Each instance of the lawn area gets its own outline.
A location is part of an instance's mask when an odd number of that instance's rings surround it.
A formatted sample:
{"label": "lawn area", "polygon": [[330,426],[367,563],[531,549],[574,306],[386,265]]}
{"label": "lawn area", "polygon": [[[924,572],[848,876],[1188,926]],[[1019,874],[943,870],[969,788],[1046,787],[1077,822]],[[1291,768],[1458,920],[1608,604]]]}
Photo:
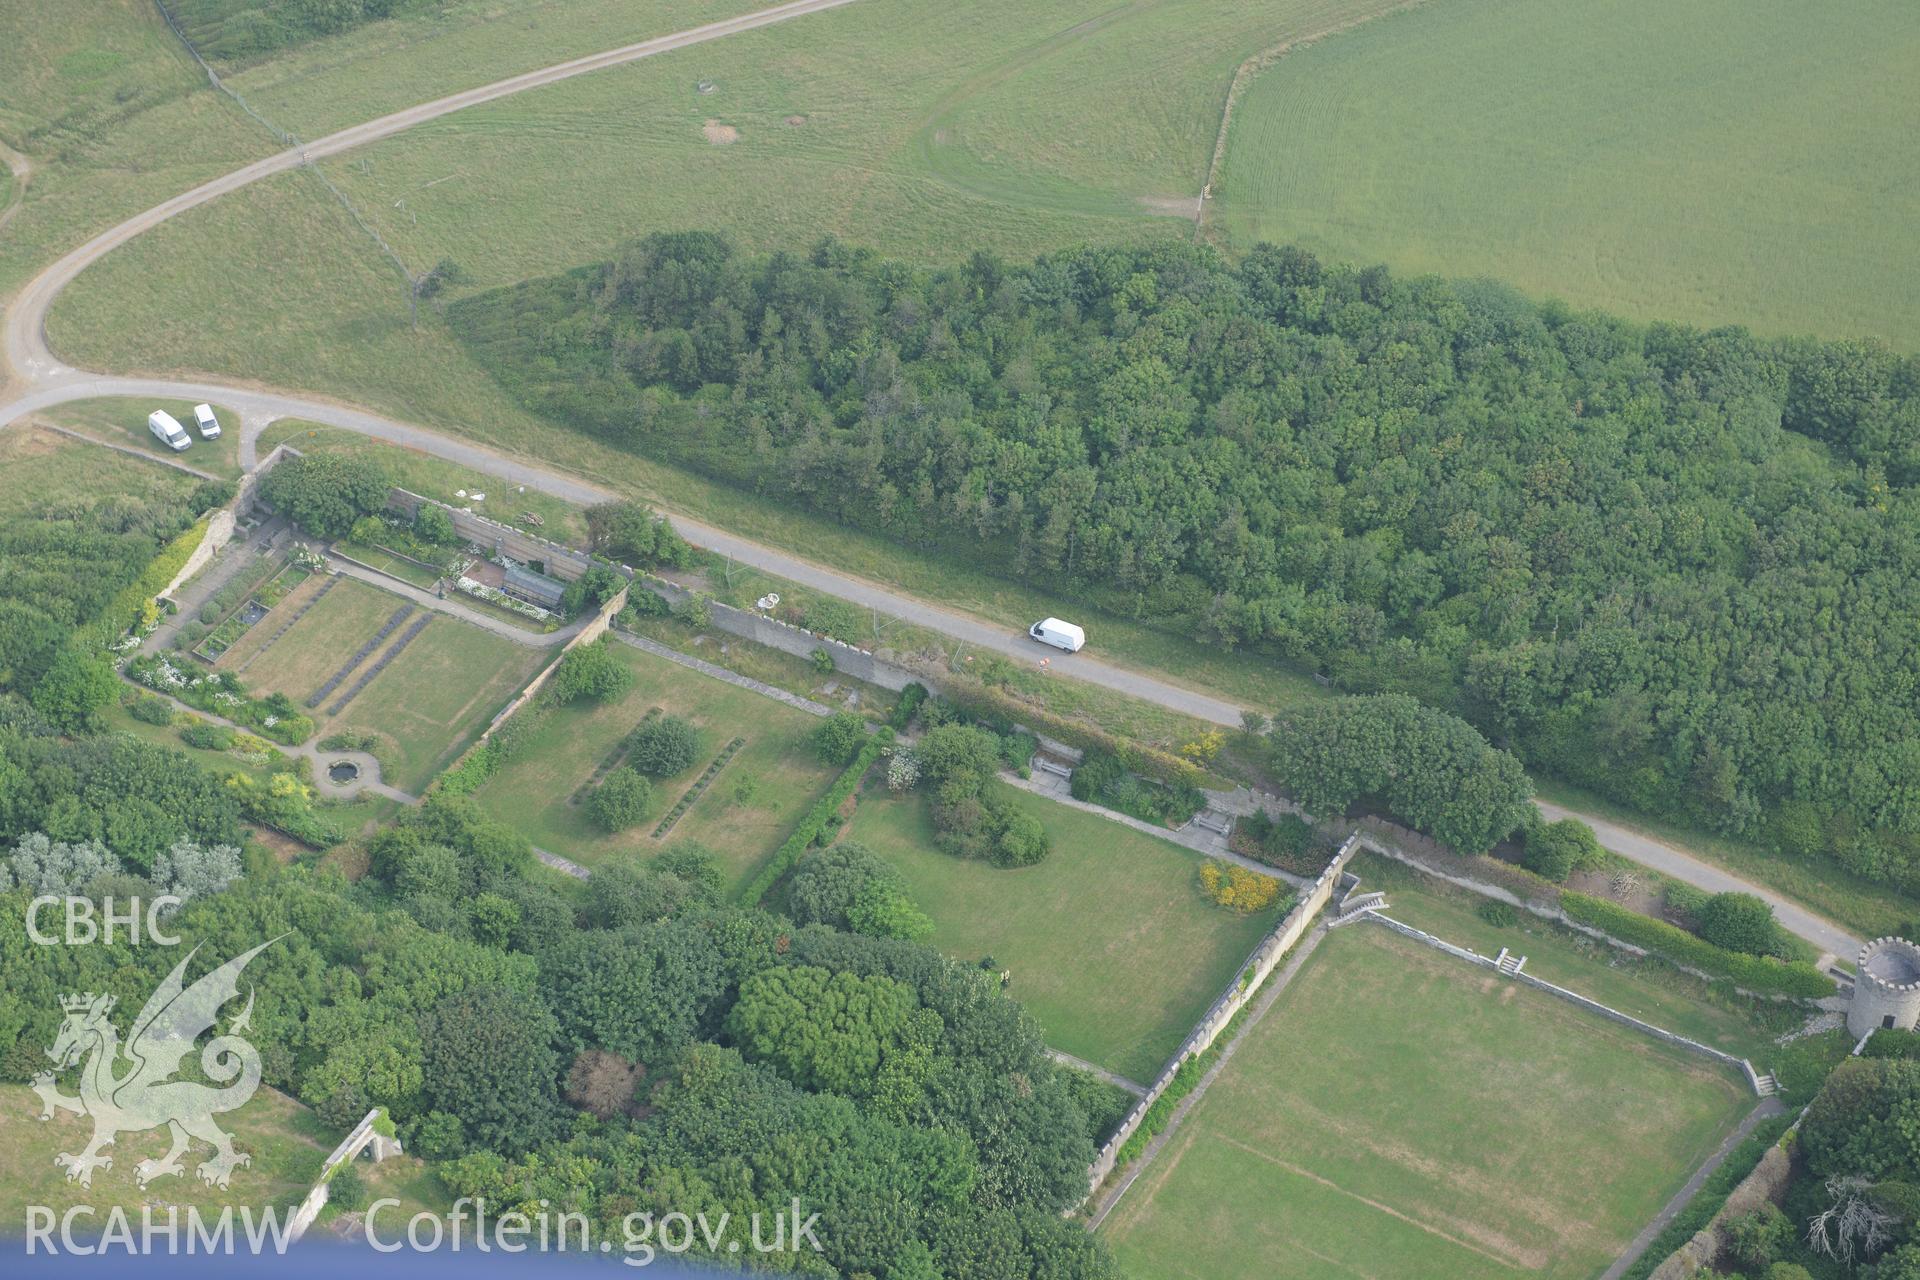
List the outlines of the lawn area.
{"label": "lawn area", "polygon": [[1502,928],[1486,923],[1476,908],[1489,900],[1424,874],[1400,862],[1363,852],[1350,866],[1365,891],[1385,890],[1390,917],[1490,957],[1504,947],[1527,957],[1527,972],[1661,1027],[1753,1061],[1760,1071],[1768,1071],[1774,1037],[1801,1024],[1806,1013],[1794,1006],[1715,995],[1705,983],[1655,960],[1637,960],[1624,952],[1521,910],[1518,925]]}
{"label": "lawn area", "polygon": [[[414,640],[346,705],[341,714],[321,723],[321,736],[343,732],[375,733],[382,739],[376,750],[386,783],[417,794],[468,745],[550,656],[549,650],[526,646],[457,619],[436,614]],[[409,619],[367,659],[369,665],[413,624]],[[350,688],[365,670],[364,666],[339,687]]]}
{"label": "lawn area", "polygon": [[929,943],[966,962],[989,956],[1014,975],[1008,992],[1040,1020],[1049,1045],[1143,1083],[1152,1080],[1277,917],[1272,911],[1246,918],[1211,904],[1198,885],[1199,854],[1112,821],[1020,791],[1014,801],[1040,819],[1053,840],[1050,857],[1033,867],[1008,870],[950,856],[937,850],[925,800],[889,798],[883,786],[868,789],[842,839],[862,842],[901,870],[916,900],[937,924]]}
{"label": "lawn area", "polygon": [[[236,479],[242,474],[238,458],[240,419],[237,413],[219,404],[212,405],[223,431],[215,441],[202,439],[193,421],[194,401],[137,399],[109,397],[68,402],[39,412],[39,418],[113,444],[133,448],[158,458],[174,461],[226,479]],[[168,411],[186,430],[192,442],[187,450],[177,453],[160,443],[147,428],[147,416],[156,409]]]}
{"label": "lawn area", "polygon": [[[484,810],[528,835],[537,845],[589,865],[614,857],[645,856],[684,839],[712,848],[732,875],[731,890],[746,884],[837,772],[816,757],[806,739],[819,722],[815,717],[751,691],[700,674],[616,641],[611,651],[636,674],[634,687],[611,703],[542,709],[527,743],[474,796]],[[654,708],[690,719],[700,735],[697,762],[682,775],[654,783],[652,805],[644,822],[613,836],[599,830],[572,797],[633,728]],[[747,741],[663,840],[653,839],[653,827],[736,735]]]}
{"label": "lawn area", "polygon": [[184,1174],[160,1179],[144,1191],[136,1185],[135,1166],[144,1158],[158,1159],[170,1145],[166,1128],[121,1134],[107,1153],[113,1157],[112,1169],[96,1169],[90,1189],[67,1184],[64,1171],[53,1163],[56,1152],[80,1152],[92,1130],[92,1120],[62,1110],[50,1121],[40,1122],[41,1100],[26,1085],[0,1084],[0,1146],[10,1157],[0,1168],[0,1236],[18,1236],[24,1232],[27,1205],[47,1205],[59,1213],[75,1203],[94,1206],[92,1225],[97,1231],[111,1206],[126,1208],[137,1226],[142,1205],[160,1203],[218,1213],[221,1206],[273,1208],[284,1217],[304,1197],[328,1152],[343,1134],[332,1132],[300,1104],[268,1087],[262,1087],[244,1107],[216,1118],[233,1136],[236,1149],[252,1155],[252,1163],[235,1169],[228,1189],[213,1188],[199,1179],[195,1170],[212,1149],[197,1141],[183,1161]]}
{"label": "lawn area", "polygon": [[1524,1276],[1587,1280],[1604,1269],[1755,1103],[1735,1074],[1374,926],[1334,932],[1238,1049],[1229,1065],[1102,1228],[1125,1274],[1139,1278],[1261,1275],[1283,1280],[1323,1280],[1330,1276],[1417,1276],[1425,1280],[1496,1280]]}
{"label": "lawn area", "polygon": [[[260,695],[281,691],[301,705],[347,661],[405,601],[360,581],[344,577],[334,580],[332,588],[277,640],[272,639],[283,621],[267,616],[222,657],[219,668],[239,672],[250,691]],[[317,574],[274,610],[298,610],[326,584],[329,575]]]}
{"label": "lawn area", "polygon": [[1920,111],[1920,9],[1898,0],[1814,8],[1788,0],[1710,0],[1677,6],[1656,0],[1469,0],[1427,4],[1287,55],[1255,79],[1235,110],[1214,211],[1237,245],[1288,240],[1339,259],[1382,261],[1402,271],[1494,276],[1528,291],[1646,319],[1744,325],[1760,332],[1879,336],[1909,349],[1920,326],[1920,266],[1909,248],[1920,225],[1920,135],[1907,125]]}
{"label": "lawn area", "polygon": [[199,483],[192,477],[168,468],[151,466],[138,460],[51,432],[21,425],[0,432],[0,514],[92,504],[107,494],[130,501],[176,500]]}

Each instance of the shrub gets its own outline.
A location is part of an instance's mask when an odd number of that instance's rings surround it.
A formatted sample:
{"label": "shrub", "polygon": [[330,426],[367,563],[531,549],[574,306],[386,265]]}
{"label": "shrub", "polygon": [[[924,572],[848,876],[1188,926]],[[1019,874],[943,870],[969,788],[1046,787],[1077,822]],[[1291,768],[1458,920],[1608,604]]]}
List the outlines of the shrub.
{"label": "shrub", "polygon": [[327,1183],[329,1203],[347,1211],[357,1211],[365,1208],[369,1199],[369,1190],[354,1161],[350,1159],[337,1166]]}
{"label": "shrub", "polygon": [[222,607],[217,601],[209,599],[200,606],[196,615],[199,622],[209,626],[220,620],[223,612]]}
{"label": "shrub", "polygon": [[925,686],[916,681],[910,683],[901,690],[900,697],[888,719],[888,725],[897,731],[905,730],[929,695]]}
{"label": "shrub", "polygon": [[553,701],[563,705],[584,699],[603,701],[622,695],[633,686],[634,672],[612,652],[610,639],[603,637],[593,643],[576,646],[564,655],[547,686]]}
{"label": "shrub", "polygon": [[172,705],[165,699],[150,695],[143,695],[135,698],[128,708],[129,713],[134,719],[150,725],[165,726],[170,724],[174,713]]}
{"label": "shrub", "polygon": [[202,722],[189,725],[181,729],[179,736],[186,745],[200,750],[223,751],[234,745],[234,731],[226,727]]}
{"label": "shrub", "polygon": [[831,675],[836,669],[832,654],[823,647],[817,647],[810,653],[809,660],[815,672],[822,675]]}
{"label": "shrub", "polygon": [[790,912],[798,924],[818,923],[871,936],[913,940],[932,932],[933,924],[912,900],[902,877],[893,867],[858,843],[845,843],[806,853],[797,864],[788,894]]}
{"label": "shrub", "polygon": [[1590,827],[1578,819],[1568,818],[1550,823],[1533,823],[1528,826],[1524,840],[1523,865],[1543,878],[1556,883],[1564,882],[1574,870],[1591,869],[1603,864],[1605,854]]}
{"label": "shrub", "polygon": [[1794,1237],[1794,1225],[1775,1205],[1768,1203],[1730,1220],[1725,1227],[1729,1251],[1743,1264],[1753,1267],[1764,1266],[1776,1260],[1779,1254]]}
{"label": "shrub", "polygon": [[1673,962],[1725,978],[1750,991],[1814,999],[1834,994],[1834,982],[1809,963],[1784,961],[1725,950],[1672,925],[1639,914],[1606,899],[1565,890],[1560,897],[1561,908],[1569,919],[1593,927],[1622,941],[1658,953]]}
{"label": "shrub", "polygon": [[605,832],[616,833],[634,826],[645,817],[651,798],[651,785],[647,778],[632,768],[623,766],[612,773],[589,795],[586,806],[590,818]]}
{"label": "shrub", "polygon": [[449,513],[434,503],[422,503],[415,515],[413,523],[413,533],[424,542],[438,546],[451,546],[459,540]]}
{"label": "shrub", "polygon": [[1517,925],[1519,920],[1518,910],[1511,904],[1494,899],[1485,899],[1477,906],[1477,913],[1484,922],[1496,928],[1511,928]]}
{"label": "shrub", "polygon": [[358,519],[381,512],[387,504],[390,483],[382,468],[372,460],[358,456],[329,453],[318,453],[283,459],[259,480],[260,496],[277,511],[320,538],[337,538],[347,534]]}
{"label": "shrub", "polygon": [[1276,878],[1253,872],[1238,865],[1209,860],[1200,869],[1201,882],[1209,897],[1218,904],[1243,914],[1252,914],[1272,906],[1281,897],[1282,885]]}
{"label": "shrub", "polygon": [[653,778],[667,778],[683,772],[694,764],[698,755],[698,734],[687,720],[678,716],[657,716],[640,725],[631,736],[626,759],[627,765]]}
{"label": "shrub", "polygon": [[1754,955],[1772,954],[1779,945],[1779,930],[1771,907],[1755,895],[1729,892],[1713,895],[1697,913],[1698,934],[1709,943],[1727,950]]}
{"label": "shrub", "polygon": [[865,720],[853,713],[841,710],[822,722],[810,736],[814,749],[826,763],[843,766],[853,759],[867,738]]}

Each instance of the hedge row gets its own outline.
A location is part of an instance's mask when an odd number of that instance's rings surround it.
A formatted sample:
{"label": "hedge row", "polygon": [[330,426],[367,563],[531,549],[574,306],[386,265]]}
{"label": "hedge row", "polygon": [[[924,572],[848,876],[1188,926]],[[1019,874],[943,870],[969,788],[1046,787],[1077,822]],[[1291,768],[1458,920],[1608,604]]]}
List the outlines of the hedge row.
{"label": "hedge row", "polygon": [[755,906],[813,843],[839,808],[854,791],[869,768],[894,740],[893,729],[883,727],[868,739],[854,759],[829,789],[808,812],[766,866],[745,889],[742,895],[743,905]]}
{"label": "hedge row", "polygon": [[1738,1145],[1708,1178],[1680,1213],[1658,1234],[1624,1275],[1624,1280],[1644,1280],[1713,1219],[1725,1205],[1732,1192],[1757,1166],[1766,1153],[1795,1122],[1792,1116],[1777,1116],[1764,1121]]}
{"label": "hedge row", "polygon": [[1606,899],[1567,890],[1560,894],[1560,907],[1569,919],[1593,927],[1621,940],[1659,954],[1674,963],[1723,977],[1750,991],[1815,999],[1834,994],[1835,983],[1811,964],[1803,961],[1784,963],[1775,959],[1728,951],[1672,925],[1632,911]]}
{"label": "hedge row", "polygon": [[479,743],[441,774],[433,789],[446,796],[468,796],[496,772],[502,760],[494,742],[490,739]]}
{"label": "hedge row", "polygon": [[125,635],[141,624],[146,608],[171,581],[203,542],[213,513],[208,512],[172,541],[144,568],[135,580],[119,592],[94,621],[81,627],[74,638],[83,651],[102,651],[112,647]]}
{"label": "hedge row", "polygon": [[1110,754],[1119,758],[1130,772],[1176,785],[1197,785],[1203,776],[1194,764],[1173,754],[1124,738],[1082,721],[1065,717],[974,680],[959,676],[942,682],[945,698],[980,717],[1013,721],[1088,753]]}

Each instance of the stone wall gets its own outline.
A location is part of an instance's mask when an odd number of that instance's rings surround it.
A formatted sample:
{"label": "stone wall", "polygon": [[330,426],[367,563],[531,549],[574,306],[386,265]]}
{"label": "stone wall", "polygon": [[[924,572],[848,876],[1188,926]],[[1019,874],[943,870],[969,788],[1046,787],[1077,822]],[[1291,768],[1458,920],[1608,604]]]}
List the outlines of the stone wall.
{"label": "stone wall", "polygon": [[522,563],[541,562],[547,575],[563,581],[571,581],[581,576],[593,562],[587,553],[460,508],[396,487],[390,491],[388,507],[412,519],[422,504],[436,505],[448,514],[457,535],[462,539]]}
{"label": "stone wall", "polygon": [[201,542],[173,578],[156,596],[165,600],[210,562],[218,550],[231,540],[236,528],[236,519],[233,508],[229,507],[214,510],[207,521]]}
{"label": "stone wall", "polygon": [[1778,1204],[1783,1197],[1792,1175],[1792,1162],[1787,1149],[1777,1144],[1766,1151],[1753,1170],[1729,1195],[1725,1203],[1707,1224],[1651,1272],[1649,1280],[1687,1280],[1710,1267],[1728,1245],[1725,1229],[1729,1222],[1769,1202]]}
{"label": "stone wall", "polygon": [[497,729],[538,695],[566,654],[575,647],[595,641],[608,632],[612,620],[626,605],[630,586],[622,589],[601,606],[558,651],[553,658],[506,707],[491,720],[475,745],[487,742]]}
{"label": "stone wall", "polygon": [[297,1209],[288,1226],[288,1243],[294,1243],[301,1239],[330,1199],[329,1181],[337,1169],[370,1147],[376,1163],[403,1152],[400,1140],[380,1133],[378,1125],[384,1109],[376,1107],[363,1118],[336,1147],[323,1163],[319,1177]]}
{"label": "stone wall", "polygon": [[258,462],[254,470],[243,474],[236,488],[234,500],[230,505],[232,511],[240,518],[250,514],[257,502],[257,491],[260,480],[285,458],[303,456],[301,451],[289,445],[283,444],[273,449],[266,457]]}
{"label": "stone wall", "polygon": [[[832,656],[836,670],[854,679],[896,692],[917,681],[927,683],[922,677],[904,667],[879,658],[870,651],[751,611],[738,609],[714,600],[707,602],[712,625],[723,632],[803,658],[810,658],[815,650],[824,650]],[[674,605],[682,604],[692,593],[675,584],[646,573],[635,574],[635,582]]]}
{"label": "stone wall", "polygon": [[1210,1048],[1232,1019],[1250,1001],[1286,954],[1300,939],[1334,895],[1348,863],[1359,847],[1357,840],[1350,838],[1310,887],[1303,891],[1275,929],[1256,947],[1206,1013],[1099,1152],[1089,1171],[1089,1195],[1114,1171],[1120,1150],[1139,1128],[1153,1104],[1166,1092],[1182,1063]]}

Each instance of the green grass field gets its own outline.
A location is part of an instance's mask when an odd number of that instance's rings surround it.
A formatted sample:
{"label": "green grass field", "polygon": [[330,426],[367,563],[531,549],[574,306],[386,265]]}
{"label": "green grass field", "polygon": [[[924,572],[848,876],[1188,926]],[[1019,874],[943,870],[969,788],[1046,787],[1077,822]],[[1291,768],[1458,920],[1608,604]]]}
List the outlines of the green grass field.
{"label": "green grass field", "polygon": [[[193,421],[194,401],[102,398],[69,402],[38,413],[38,419],[81,432],[101,441],[134,449],[157,458],[174,461],[223,478],[237,479],[241,473],[238,457],[240,415],[219,404],[212,405],[223,431],[215,441],[202,439]],[[147,415],[157,409],[168,411],[187,431],[193,443],[187,450],[177,453],[160,443],[147,428]]]}
{"label": "green grass field", "polygon": [[[615,641],[613,651],[637,676],[626,696],[606,704],[544,709],[526,745],[474,795],[485,811],[528,835],[537,845],[589,865],[611,858],[646,856],[681,840],[698,841],[719,855],[739,888],[757,871],[836,773],[815,756],[806,738],[820,721],[808,714]],[[607,836],[570,799],[626,734],[653,708],[690,719],[699,733],[700,752],[695,765],[680,776],[656,782],[647,819],[627,831]],[[654,826],[735,735],[747,741],[663,840],[652,838]],[[742,795],[741,784],[751,782],[750,794]]]}
{"label": "green grass field", "polygon": [[[400,597],[356,580],[341,577],[288,631],[268,643],[281,624],[270,613],[222,658],[220,668],[236,670],[252,693],[284,692],[316,719],[318,736],[342,732],[377,733],[384,782],[417,794],[462,750],[550,656],[547,650],[526,646],[454,618],[438,615],[334,717],[327,712],[420,616],[418,610],[393,631],[315,708],[305,709],[304,702],[367,642],[405,601]],[[316,574],[274,609],[296,609],[319,592],[327,577]]]}
{"label": "green grass field", "polygon": [[[324,722],[322,733],[365,732],[381,735],[380,755],[385,782],[417,794],[466,747],[545,662],[550,651],[525,646],[451,617],[436,615],[405,650],[349,702],[340,714]],[[369,665],[412,624],[408,621],[368,659]],[[341,686],[343,691],[357,681],[357,673]]]}
{"label": "green grass field", "polygon": [[235,1170],[227,1189],[209,1187],[194,1174],[200,1160],[211,1153],[206,1144],[196,1143],[184,1161],[185,1175],[164,1178],[145,1191],[136,1184],[135,1167],[144,1158],[158,1159],[169,1147],[165,1128],[121,1135],[110,1150],[113,1168],[97,1170],[89,1189],[70,1185],[52,1159],[57,1152],[79,1152],[93,1129],[90,1119],[59,1111],[51,1121],[39,1121],[41,1100],[25,1085],[0,1084],[0,1145],[9,1155],[0,1172],[0,1236],[17,1236],[24,1231],[27,1205],[51,1206],[57,1214],[75,1203],[94,1206],[93,1229],[101,1229],[110,1206],[128,1209],[137,1225],[141,1205],[162,1203],[217,1213],[222,1206],[273,1207],[284,1216],[304,1197],[331,1147],[342,1135],[331,1131],[300,1104],[270,1088],[261,1088],[245,1106],[221,1119],[221,1125],[233,1134],[236,1148],[253,1156],[252,1163]]}
{"label": "green grass field", "polygon": [[1136,1278],[1261,1275],[1283,1280],[1324,1280],[1332,1276],[1418,1276],[1426,1280],[1496,1280],[1522,1276],[1588,1280],[1606,1267],[1755,1102],[1731,1073],[1376,927],[1353,927],[1329,936],[1102,1228],[1125,1273]]}
{"label": "green grass field", "polygon": [[1407,271],[1496,276],[1529,292],[1636,316],[1824,335],[1878,335],[1910,349],[1920,328],[1920,268],[1909,248],[1920,225],[1920,135],[1906,125],[1920,112],[1920,11],[1899,0],[1814,8],[1787,0],[1712,0],[1679,6],[1652,0],[1469,0],[1424,5],[1288,55],[1257,78],[1236,108],[1215,212],[1236,243],[1290,240],[1337,258],[1384,262]]}
{"label": "green grass field", "polygon": [[41,509],[57,510],[73,503],[86,503],[109,493],[133,500],[178,499],[199,483],[192,477],[169,468],[158,467],[57,433],[20,426],[0,432],[0,514]]}
{"label": "green grass field", "polygon": [[1764,1002],[1745,1003],[1718,998],[1705,983],[1655,961],[1636,961],[1616,949],[1521,911],[1514,927],[1495,927],[1477,913],[1485,898],[1423,874],[1402,863],[1363,852],[1350,866],[1366,890],[1386,891],[1389,916],[1487,956],[1496,956],[1503,946],[1527,957],[1527,972],[1666,1029],[1751,1060],[1763,1071],[1768,1069],[1774,1036],[1801,1024],[1805,1011]]}
{"label": "green grass field", "polygon": [[[35,170],[18,215],[7,227],[8,253],[0,257],[0,294],[90,235],[160,200],[279,149],[274,135],[213,89],[148,0],[71,0],[52,24],[30,6],[0,9],[0,140],[28,156]],[[335,36],[311,41],[246,67],[221,66],[227,83],[281,129],[309,139],[433,98],[549,64],[752,10],[757,0],[654,0],[643,8],[618,0],[448,0]]]}
{"label": "green grass field", "polygon": [[1053,842],[1049,858],[1032,867],[1008,871],[939,852],[924,800],[889,798],[884,787],[869,788],[842,839],[862,842],[901,870],[915,899],[937,924],[930,944],[968,963],[988,955],[1014,975],[1008,992],[1038,1018],[1051,1046],[1138,1081],[1151,1081],[1277,917],[1272,911],[1244,918],[1210,903],[1198,885],[1199,854],[1103,818],[1019,791],[1014,802],[1041,819]]}

